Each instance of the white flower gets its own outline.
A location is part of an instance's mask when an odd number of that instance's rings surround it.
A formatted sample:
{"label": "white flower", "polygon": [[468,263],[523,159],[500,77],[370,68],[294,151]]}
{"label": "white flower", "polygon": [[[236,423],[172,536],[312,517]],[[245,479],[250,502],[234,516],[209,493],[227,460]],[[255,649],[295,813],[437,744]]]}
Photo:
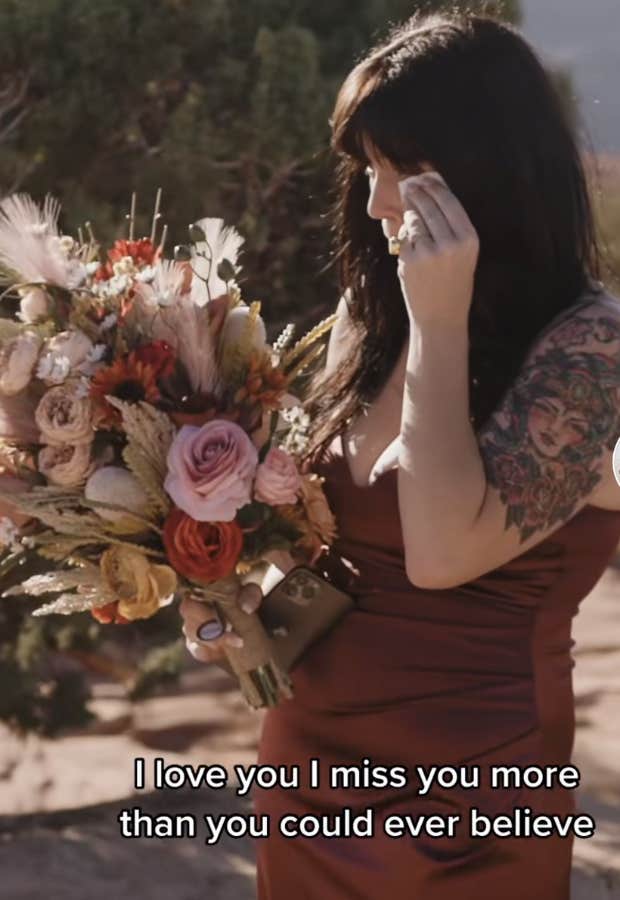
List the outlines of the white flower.
{"label": "white flower", "polygon": [[91,261],[85,265],[86,272],[88,276],[95,274],[99,270],[100,266],[100,261]]}
{"label": "white flower", "polygon": [[82,332],[78,330],[61,332],[45,342],[44,349],[37,371],[38,377],[48,383],[58,384],[63,382],[71,372],[81,370],[81,368],[88,360],[89,355],[93,348],[92,341]]}
{"label": "white flower", "polygon": [[117,321],[117,315],[112,313],[105,317],[99,326],[101,333],[111,329],[115,325]]}
{"label": "white flower", "polygon": [[0,394],[9,395],[17,394],[27,386],[32,378],[33,370],[39,354],[41,343],[40,339],[34,332],[23,332],[5,342],[0,348]]}
{"label": "white flower", "polygon": [[90,363],[95,363],[100,361],[103,357],[107,349],[105,344],[97,344],[92,346],[88,353],[86,357],[85,362]]}
{"label": "white flower", "polygon": [[[220,346],[223,347],[237,343],[245,330],[250,307],[244,304],[240,304],[229,311],[224,322],[219,339]],[[265,350],[266,344],[266,330],[262,318],[258,315],[253,326],[252,337],[252,346],[259,351]]]}
{"label": "white flower", "polygon": [[55,355],[67,356],[69,360],[71,368],[76,368],[87,359],[89,354],[93,348],[92,341],[81,330],[72,330],[58,333],[46,342],[45,347],[46,351]]}
{"label": "white flower", "polygon": [[92,346],[85,358],[84,362],[80,364],[77,370],[81,375],[85,375],[92,377],[103,364],[103,358],[107,349],[106,345],[101,343]]}
{"label": "white flower", "polygon": [[137,279],[142,282],[136,286],[136,293],[146,307],[168,307],[177,301],[184,291],[184,284],[186,276],[186,268],[174,261],[166,260],[161,260],[154,267],[150,267],[151,276],[147,285],[141,278]]}
{"label": "white flower", "polygon": [[90,380],[86,377],[81,377],[76,384],[74,396],[78,399],[82,399],[90,395]]}
{"label": "white flower", "polygon": [[76,246],[76,242],[71,236],[65,235],[55,236],[50,239],[50,245],[59,252],[68,257],[72,254]]}
{"label": "white flower", "polygon": [[85,280],[87,276],[87,270],[85,264],[76,259],[67,260],[67,270],[65,287],[69,289],[74,289],[80,286]]}
{"label": "white flower", "polygon": [[294,323],[288,323],[272,346],[273,352],[278,356],[285,349],[292,337],[295,329]]}
{"label": "white flower", "polygon": [[[224,225],[224,220],[220,218],[204,218],[195,223],[205,233],[207,241],[198,243],[191,248],[192,256],[192,267],[195,273],[192,282],[192,296],[197,305],[202,305],[208,301],[209,297],[214,298],[226,292],[226,283],[217,275],[217,269],[220,262],[226,258],[236,267],[239,252],[244,242],[243,238],[234,228]],[[201,253],[205,254],[212,259],[210,265],[207,259],[202,258]],[[208,275],[208,280],[206,287],[204,281]]]}
{"label": "white flower", "polygon": [[70,371],[70,361],[68,357],[64,356],[58,356],[51,354],[47,354],[40,359],[36,373],[38,378],[42,380],[47,384],[53,385],[62,384],[68,376]]}
{"label": "white flower", "polygon": [[20,308],[19,317],[24,323],[31,324],[48,315],[49,311],[49,299],[45,291],[39,288],[32,288],[21,293]]}
{"label": "white flower", "polygon": [[125,275],[116,275],[107,280],[97,282],[91,287],[94,295],[102,299],[113,299],[124,294],[131,285],[131,279]]}
{"label": "white flower", "polygon": [[0,264],[18,275],[26,282],[51,284],[70,289],[80,284],[83,265],[78,261],[67,257],[58,246],[59,235],[57,223],[61,205],[48,195],[41,209],[28,194],[14,194],[0,202]]}
{"label": "white flower", "polygon": [[136,267],[133,258],[130,256],[125,256],[113,264],[113,269],[114,275],[119,276],[127,275],[132,277],[136,272]]}
{"label": "white flower", "polygon": [[283,420],[291,425],[295,425],[301,428],[307,428],[310,423],[310,417],[301,406],[297,406],[282,410],[280,414]]}
{"label": "white flower", "polygon": [[[87,481],[85,488],[85,496],[87,500],[107,503],[121,507],[129,512],[143,516],[147,510],[149,502],[148,497],[140,484],[133,474],[124,468],[113,466],[106,466],[94,472]],[[98,507],[95,511],[103,518],[110,521],[116,521],[123,518],[123,512]]]}
{"label": "white flower", "polygon": [[138,272],[136,276],[135,275],[137,281],[144,284],[149,283],[154,279],[156,272],[156,268],[153,266],[145,266],[142,270]]}

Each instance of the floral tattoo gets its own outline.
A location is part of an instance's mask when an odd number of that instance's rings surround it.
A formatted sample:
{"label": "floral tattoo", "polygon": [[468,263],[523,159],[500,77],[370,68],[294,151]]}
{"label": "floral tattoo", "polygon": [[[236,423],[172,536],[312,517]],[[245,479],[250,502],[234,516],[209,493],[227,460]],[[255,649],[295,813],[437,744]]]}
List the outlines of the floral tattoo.
{"label": "floral tattoo", "polygon": [[505,528],[515,525],[519,528],[521,543],[534,533],[569,519],[580,499],[588,495],[601,478],[599,461],[605,449],[612,451],[620,433],[620,320],[601,314],[595,317],[576,314],[569,320],[555,327],[538,353],[522,369],[500,408],[491,418],[479,441],[488,483],[497,489],[507,508]]}

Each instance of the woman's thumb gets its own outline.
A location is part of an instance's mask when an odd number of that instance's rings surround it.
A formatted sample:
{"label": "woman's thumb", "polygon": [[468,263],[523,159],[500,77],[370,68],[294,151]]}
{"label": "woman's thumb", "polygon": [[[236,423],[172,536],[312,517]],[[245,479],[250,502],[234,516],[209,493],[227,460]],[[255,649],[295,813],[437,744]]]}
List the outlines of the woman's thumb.
{"label": "woman's thumb", "polygon": [[257,610],[263,598],[263,594],[259,585],[254,583],[249,583],[242,586],[239,593],[239,604],[241,608],[245,613],[250,614]]}

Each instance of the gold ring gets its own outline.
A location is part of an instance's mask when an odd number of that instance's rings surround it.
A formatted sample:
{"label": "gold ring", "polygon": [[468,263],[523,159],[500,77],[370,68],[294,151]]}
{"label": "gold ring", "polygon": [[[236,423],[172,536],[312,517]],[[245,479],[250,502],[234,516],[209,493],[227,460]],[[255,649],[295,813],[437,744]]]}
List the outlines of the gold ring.
{"label": "gold ring", "polygon": [[388,251],[390,255],[399,255],[401,250],[402,242],[398,238],[394,236],[390,236],[388,240]]}

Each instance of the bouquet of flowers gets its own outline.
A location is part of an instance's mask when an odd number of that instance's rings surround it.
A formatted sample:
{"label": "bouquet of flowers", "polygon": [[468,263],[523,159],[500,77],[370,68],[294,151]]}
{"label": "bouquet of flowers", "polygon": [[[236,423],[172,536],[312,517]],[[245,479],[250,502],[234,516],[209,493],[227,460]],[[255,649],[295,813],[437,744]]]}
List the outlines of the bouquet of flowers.
{"label": "bouquet of flowers", "polygon": [[128,236],[103,254],[88,223],[75,239],[58,230],[59,204],[48,196],[41,208],[27,195],[12,195],[0,203],[0,266],[7,285],[1,300],[14,303],[14,312],[0,319],[0,501],[9,514],[0,518],[0,577],[32,555],[49,562],[49,570],[4,593],[55,596],[33,614],[91,612],[100,622],[121,624],[150,617],[184,591],[213,604],[243,639],[243,646],[225,650],[248,704],[256,709],[292,695],[291,683],[273,655],[271,643],[257,614],[245,614],[235,601],[240,584],[264,571],[273,553],[286,552],[293,563],[313,563],[337,533],[322,487],[322,479],[299,464],[308,441],[309,420],[296,393],[297,379],[325,348],[319,339],[333,326],[335,315],[324,320],[294,344],[292,324],[269,346],[258,302],[244,303],[236,279],[241,237],[219,219],[205,218],[190,226],[188,244],[175,247],[173,259],[164,258],[166,228],[158,239],[161,196],[158,192],[150,237],[134,239],[135,194],[132,199]]}

